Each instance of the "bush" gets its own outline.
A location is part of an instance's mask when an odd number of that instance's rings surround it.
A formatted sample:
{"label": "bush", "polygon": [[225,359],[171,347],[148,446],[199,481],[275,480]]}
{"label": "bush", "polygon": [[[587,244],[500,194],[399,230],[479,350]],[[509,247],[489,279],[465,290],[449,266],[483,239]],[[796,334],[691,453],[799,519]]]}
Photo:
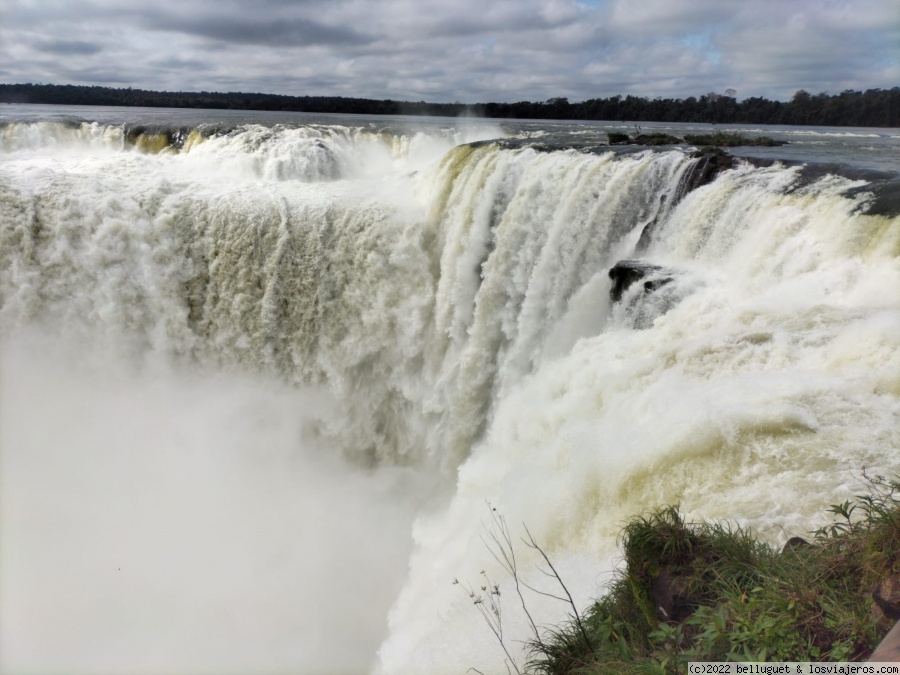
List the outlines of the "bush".
{"label": "bush", "polygon": [[682,139],[663,133],[654,133],[652,134],[641,134],[635,137],[634,142],[641,145],[657,146],[664,145],[672,145],[681,143]]}
{"label": "bush", "polygon": [[777,141],[768,137],[746,138],[738,134],[725,132],[717,132],[713,134],[701,135],[685,135],[684,140],[690,144],[700,146],[728,147],[747,146],[764,146],[769,147],[786,145],[784,141]]}

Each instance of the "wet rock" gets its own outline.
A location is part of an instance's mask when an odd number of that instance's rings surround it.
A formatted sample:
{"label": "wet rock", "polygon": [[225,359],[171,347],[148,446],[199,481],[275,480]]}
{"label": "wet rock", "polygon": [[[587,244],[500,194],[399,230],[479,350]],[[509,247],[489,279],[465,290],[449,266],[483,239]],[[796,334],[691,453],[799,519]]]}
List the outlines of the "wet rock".
{"label": "wet rock", "polygon": [[[735,162],[735,158],[718,148],[708,147],[692,154],[692,158],[695,160],[682,177],[674,196],[674,204],[680,202],[687,194],[696,189],[712,182],[722,171],[733,168]],[[654,219],[643,228],[636,249],[640,253],[648,248],[655,230],[659,223]]]}
{"label": "wet rock", "polygon": [[796,536],[788,539],[781,551],[782,555],[789,551],[795,551],[811,547],[814,545],[801,537]]}
{"label": "wet rock", "polygon": [[693,153],[693,157],[698,160],[685,175],[683,182],[679,187],[682,197],[693,190],[712,182],[720,172],[734,167],[735,161],[734,157],[716,148],[708,148],[703,152]]}
{"label": "wet rock", "polygon": [[879,215],[891,218],[900,215],[900,180],[879,182],[851,189],[845,193],[849,196],[864,195],[868,198],[862,202],[859,210],[870,215]]}
{"label": "wet rock", "polygon": [[747,146],[774,147],[786,145],[787,141],[778,141],[768,137],[747,138],[738,134],[725,132],[719,132],[715,133],[702,135],[685,135],[685,141],[691,144],[701,146],[730,147]]}
{"label": "wet rock", "polygon": [[[666,274],[665,269],[660,266],[647,263],[637,260],[623,260],[616,263],[609,271],[609,276],[613,282],[610,292],[610,296],[613,302],[619,302],[627,290],[636,282],[642,282],[645,292],[652,292],[673,280],[672,276],[659,276],[660,273]],[[655,278],[646,279],[651,276]]]}
{"label": "wet rock", "polygon": [[663,133],[653,133],[651,134],[640,134],[634,138],[633,142],[639,145],[651,146],[672,145],[684,142],[680,138]]}

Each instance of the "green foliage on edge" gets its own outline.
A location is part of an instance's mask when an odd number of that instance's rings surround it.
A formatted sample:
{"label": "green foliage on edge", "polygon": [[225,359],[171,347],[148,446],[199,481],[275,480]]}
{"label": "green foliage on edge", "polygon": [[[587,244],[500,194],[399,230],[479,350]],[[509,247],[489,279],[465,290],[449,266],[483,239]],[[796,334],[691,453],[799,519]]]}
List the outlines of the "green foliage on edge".
{"label": "green foliage on edge", "polygon": [[[828,510],[836,517],[832,524],[816,532],[814,545],[787,546],[781,553],[758,541],[745,529],[710,523],[686,523],[676,507],[666,507],[633,520],[623,529],[622,542],[626,564],[604,596],[585,611],[582,621],[591,643],[586,645],[580,628],[571,623],[551,629],[538,641],[532,642],[527,672],[551,675],[594,675],[602,673],[682,673],[689,661],[851,661],[865,659],[894,623],[872,612],[872,591],[886,576],[900,572],[900,481],[866,476],[869,492]],[[662,575],[678,580],[679,593],[690,600],[687,618],[662,620],[653,597],[653,582]]]}

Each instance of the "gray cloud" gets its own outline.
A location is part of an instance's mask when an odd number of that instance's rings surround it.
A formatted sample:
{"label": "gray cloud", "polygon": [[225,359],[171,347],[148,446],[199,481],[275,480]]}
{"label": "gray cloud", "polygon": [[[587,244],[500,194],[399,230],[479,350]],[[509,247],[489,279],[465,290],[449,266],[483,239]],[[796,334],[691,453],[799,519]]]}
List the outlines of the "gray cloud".
{"label": "gray cloud", "polygon": [[576,100],[620,94],[683,97],[734,87],[740,98],[752,96],[787,99],[799,88],[836,93],[847,88],[893,87],[900,83],[900,5],[879,0],[756,0],[492,0],[334,0],[327,3],[313,0],[47,0],[41,3],[5,0],[0,35],[5,82],[73,82],[177,90],[234,90],[438,101],[541,100],[560,95]]}
{"label": "gray cloud", "polygon": [[41,51],[48,52],[60,55],[91,55],[99,53],[103,50],[102,46],[94,43],[81,40],[51,40],[39,43],[37,46]]}
{"label": "gray cloud", "polygon": [[228,43],[266,46],[283,46],[340,45],[364,44],[371,41],[368,37],[346,27],[328,25],[304,18],[268,19],[220,16],[187,19],[173,18],[163,15],[149,15],[144,24],[154,30],[175,31]]}

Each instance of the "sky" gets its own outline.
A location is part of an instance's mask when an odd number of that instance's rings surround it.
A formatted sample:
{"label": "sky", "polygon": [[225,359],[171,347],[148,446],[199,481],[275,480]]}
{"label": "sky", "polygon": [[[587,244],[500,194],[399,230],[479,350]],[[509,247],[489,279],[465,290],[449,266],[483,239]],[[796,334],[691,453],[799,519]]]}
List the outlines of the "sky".
{"label": "sky", "polygon": [[900,85],[900,3],[895,0],[0,0],[0,83],[40,83],[94,85],[176,91],[237,91],[463,103],[537,101],[563,96],[575,101],[619,95],[683,98],[734,89],[739,100],[755,95],[786,101],[799,89],[836,94],[846,89],[889,88]]}

